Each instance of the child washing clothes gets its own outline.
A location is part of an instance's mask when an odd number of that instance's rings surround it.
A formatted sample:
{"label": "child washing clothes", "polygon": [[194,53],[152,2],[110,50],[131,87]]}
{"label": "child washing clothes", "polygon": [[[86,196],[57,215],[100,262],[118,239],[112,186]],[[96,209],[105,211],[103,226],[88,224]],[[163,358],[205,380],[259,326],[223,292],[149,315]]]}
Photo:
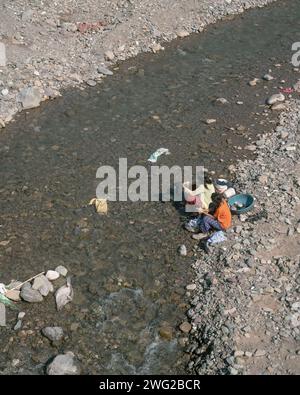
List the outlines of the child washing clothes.
{"label": "child washing clothes", "polygon": [[185,229],[191,232],[199,234],[192,236],[196,239],[208,238],[210,231],[226,231],[231,225],[231,214],[230,209],[225,199],[221,194],[217,193],[213,193],[211,197],[212,201],[209,206],[208,210],[200,215],[195,219],[190,220],[186,225],[185,223]]}
{"label": "child washing clothes", "polygon": [[[215,188],[212,179],[207,175],[209,174],[204,174],[204,182],[199,188],[199,195],[195,196],[189,196],[187,193],[186,198],[186,211],[188,212],[192,212],[196,214],[197,214],[208,211],[209,205],[212,201],[211,197],[214,192],[215,192]],[[192,189],[193,189],[197,188],[193,184]]]}

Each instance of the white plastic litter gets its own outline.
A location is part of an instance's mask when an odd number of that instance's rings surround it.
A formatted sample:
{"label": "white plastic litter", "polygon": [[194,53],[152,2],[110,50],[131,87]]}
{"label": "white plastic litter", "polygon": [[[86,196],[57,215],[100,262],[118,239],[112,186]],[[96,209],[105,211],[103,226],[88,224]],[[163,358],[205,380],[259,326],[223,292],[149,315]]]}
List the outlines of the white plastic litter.
{"label": "white plastic litter", "polygon": [[4,284],[2,283],[0,283],[0,294],[5,295],[6,293],[6,288]]}
{"label": "white plastic litter", "polygon": [[149,157],[148,161],[152,163],[156,163],[159,157],[164,154],[167,155],[171,154],[170,153],[169,149],[164,148],[160,148],[158,149]]}
{"label": "white plastic litter", "polygon": [[227,199],[236,195],[236,192],[234,188],[228,188],[223,194],[226,199],[227,197]]}

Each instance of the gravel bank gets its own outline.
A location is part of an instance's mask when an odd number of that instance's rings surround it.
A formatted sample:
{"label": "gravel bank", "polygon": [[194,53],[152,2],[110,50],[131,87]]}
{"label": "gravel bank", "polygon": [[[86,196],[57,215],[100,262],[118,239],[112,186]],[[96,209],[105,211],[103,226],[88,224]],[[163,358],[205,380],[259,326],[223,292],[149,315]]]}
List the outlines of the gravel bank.
{"label": "gravel bank", "polygon": [[188,312],[192,324],[191,335],[192,343],[188,350],[193,357],[188,367],[192,373],[209,374],[299,374],[300,345],[299,347],[300,323],[299,275],[300,215],[299,193],[300,189],[299,141],[300,119],[300,101],[290,101],[285,112],[281,113],[278,124],[273,133],[263,136],[256,144],[257,159],[237,163],[234,171],[236,185],[240,191],[253,194],[256,198],[255,211],[239,217],[235,217],[234,226],[225,245],[215,249],[209,256],[202,253],[194,264],[195,276],[195,289],[191,292],[192,306]]}
{"label": "gravel bank", "polygon": [[134,56],[141,52],[151,51],[155,53],[163,49],[163,43],[179,37],[184,37],[193,32],[200,32],[209,24],[227,16],[242,13],[245,9],[263,6],[275,0],[208,0],[197,2],[190,0],[179,1],[163,0],[114,0],[110,1],[82,0],[67,0],[50,2],[17,0],[13,2],[1,2],[0,7],[1,19],[0,42],[5,44],[6,52],[6,66],[0,68],[0,129],[12,119],[15,114],[23,109],[38,107],[41,101],[57,97],[63,89],[76,86],[94,85],[108,74],[105,67],[110,67],[117,62]]}

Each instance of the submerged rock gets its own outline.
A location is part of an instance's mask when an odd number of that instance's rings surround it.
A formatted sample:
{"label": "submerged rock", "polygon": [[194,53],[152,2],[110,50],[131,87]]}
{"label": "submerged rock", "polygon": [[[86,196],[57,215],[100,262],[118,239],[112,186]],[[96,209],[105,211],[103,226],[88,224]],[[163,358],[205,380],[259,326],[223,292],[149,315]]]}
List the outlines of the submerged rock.
{"label": "submerged rock", "polygon": [[163,327],[159,328],[159,333],[160,337],[166,340],[171,340],[173,335],[173,331],[172,327],[168,326],[161,326]]}
{"label": "submerged rock", "polygon": [[105,75],[113,75],[113,72],[105,67],[106,66],[98,66],[97,70],[98,72],[99,73]]}
{"label": "submerged rock", "polygon": [[181,327],[179,327],[182,332],[184,333],[188,333],[190,332],[192,328],[191,324],[187,322],[183,322],[180,326]]}
{"label": "submerged rock", "polygon": [[50,340],[53,341],[58,341],[62,339],[64,335],[63,329],[60,327],[46,327],[42,329],[42,334]]}

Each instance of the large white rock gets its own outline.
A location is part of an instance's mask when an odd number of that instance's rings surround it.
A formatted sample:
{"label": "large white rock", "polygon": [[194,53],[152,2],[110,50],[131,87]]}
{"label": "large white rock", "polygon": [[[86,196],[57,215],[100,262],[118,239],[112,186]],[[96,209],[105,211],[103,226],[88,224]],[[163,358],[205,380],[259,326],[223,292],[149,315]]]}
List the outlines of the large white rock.
{"label": "large white rock", "polygon": [[268,105],[272,105],[276,103],[284,102],[285,100],[285,96],[281,93],[277,94],[274,94],[267,99],[267,103]]}
{"label": "large white rock", "polygon": [[48,280],[46,276],[42,275],[34,279],[34,281],[32,287],[33,290],[37,290],[42,294],[40,295],[46,296],[50,293],[48,292],[53,292],[54,290],[52,283]]}
{"label": "large white rock", "polygon": [[21,103],[23,108],[24,109],[28,109],[35,108],[39,106],[42,99],[42,95],[37,87],[28,87],[22,89],[17,96],[17,101]]}
{"label": "large white rock", "polygon": [[47,374],[50,375],[79,375],[80,373],[80,368],[78,364],[79,363],[76,363],[74,354],[71,352],[67,352],[67,353],[56,356],[52,362],[48,365],[47,370]]}
{"label": "large white rock", "polygon": [[68,271],[64,266],[60,265],[57,267],[56,267],[55,271],[57,272],[61,275],[65,277],[67,275]]}
{"label": "large white rock", "polygon": [[51,281],[53,281],[59,278],[60,277],[60,273],[56,272],[58,271],[52,270],[48,270],[46,274],[46,278]]}

